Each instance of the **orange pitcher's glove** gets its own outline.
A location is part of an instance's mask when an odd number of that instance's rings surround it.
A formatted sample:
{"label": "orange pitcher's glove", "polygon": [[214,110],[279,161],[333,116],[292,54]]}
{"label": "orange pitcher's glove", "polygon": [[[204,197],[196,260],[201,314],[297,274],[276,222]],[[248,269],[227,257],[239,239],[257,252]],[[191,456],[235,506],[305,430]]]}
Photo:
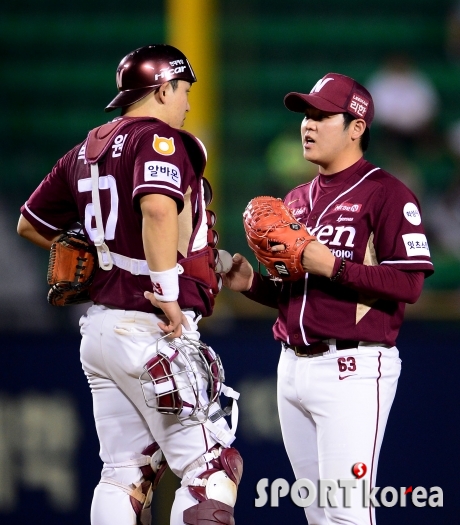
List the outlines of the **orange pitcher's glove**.
{"label": "orange pitcher's glove", "polygon": [[[268,272],[273,279],[287,281],[294,281],[303,277],[306,273],[301,264],[303,251],[308,243],[317,238],[308,233],[306,226],[297,221],[290,210],[286,206],[281,199],[267,196],[260,196],[253,199],[249,202],[243,214],[244,226],[248,243],[258,261],[266,267]],[[285,245],[285,250],[274,252],[270,249],[276,245]]]}
{"label": "orange pitcher's glove", "polygon": [[66,306],[90,301],[89,290],[97,267],[94,247],[88,243],[83,234],[72,232],[63,233],[51,246],[47,278],[50,288],[47,299],[50,304],[57,306]]}

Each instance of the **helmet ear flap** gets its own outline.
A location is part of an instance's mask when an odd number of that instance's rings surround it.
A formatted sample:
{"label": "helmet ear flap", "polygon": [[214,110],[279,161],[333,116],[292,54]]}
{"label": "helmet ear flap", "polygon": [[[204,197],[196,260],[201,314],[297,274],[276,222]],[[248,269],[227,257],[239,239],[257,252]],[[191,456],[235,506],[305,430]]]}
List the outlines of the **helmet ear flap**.
{"label": "helmet ear flap", "polygon": [[183,53],[173,46],[162,44],[143,46],[131,52],[122,59],[117,69],[116,76],[116,82],[119,93],[109,104],[104,111],[110,111],[116,108],[128,106],[140,100],[164,83],[173,80],[183,80],[192,84],[197,80],[194,72],[189,62]]}

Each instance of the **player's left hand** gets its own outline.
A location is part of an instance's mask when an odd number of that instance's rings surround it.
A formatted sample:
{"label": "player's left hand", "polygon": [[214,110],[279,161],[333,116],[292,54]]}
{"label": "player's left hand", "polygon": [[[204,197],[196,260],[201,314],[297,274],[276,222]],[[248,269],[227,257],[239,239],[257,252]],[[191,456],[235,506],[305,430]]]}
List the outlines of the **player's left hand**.
{"label": "player's left hand", "polygon": [[[327,246],[316,240],[309,243],[304,250],[302,256],[302,265],[306,272],[317,275],[324,276],[330,278],[332,275],[335,261],[335,257],[331,252]],[[273,252],[284,250],[284,245],[277,245],[272,248]]]}
{"label": "player's left hand", "polygon": [[152,305],[163,310],[164,313],[169,321],[169,325],[162,322],[158,323],[159,328],[166,333],[172,338],[177,338],[182,336],[182,325],[189,331],[190,327],[186,317],[183,313],[177,301],[166,302],[158,301],[152,292],[144,291],[144,297],[150,301]]}

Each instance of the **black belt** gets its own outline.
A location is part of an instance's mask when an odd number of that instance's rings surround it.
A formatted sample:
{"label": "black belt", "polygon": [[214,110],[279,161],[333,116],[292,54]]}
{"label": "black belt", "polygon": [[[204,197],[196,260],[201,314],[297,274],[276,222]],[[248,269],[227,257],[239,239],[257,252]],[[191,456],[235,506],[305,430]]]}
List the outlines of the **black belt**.
{"label": "black belt", "polygon": [[[295,354],[300,357],[315,355],[327,352],[330,348],[330,344],[320,341],[311,344],[307,346],[291,345],[284,342],[282,343],[284,347],[294,350]],[[360,341],[352,340],[336,340],[336,350],[345,350],[353,348],[358,348]]]}

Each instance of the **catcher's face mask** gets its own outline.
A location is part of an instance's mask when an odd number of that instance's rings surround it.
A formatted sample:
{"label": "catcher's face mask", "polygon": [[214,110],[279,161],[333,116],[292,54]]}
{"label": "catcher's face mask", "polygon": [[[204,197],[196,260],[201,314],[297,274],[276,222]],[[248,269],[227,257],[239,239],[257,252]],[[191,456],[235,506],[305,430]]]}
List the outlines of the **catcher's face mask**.
{"label": "catcher's face mask", "polygon": [[183,336],[170,342],[165,341],[166,336],[157,341],[155,355],[144,365],[144,371],[139,378],[147,406],[155,409],[164,414],[174,414],[184,426],[200,424],[207,420],[211,406],[218,400],[224,380],[224,372],[220,358],[212,349],[200,341]]}

